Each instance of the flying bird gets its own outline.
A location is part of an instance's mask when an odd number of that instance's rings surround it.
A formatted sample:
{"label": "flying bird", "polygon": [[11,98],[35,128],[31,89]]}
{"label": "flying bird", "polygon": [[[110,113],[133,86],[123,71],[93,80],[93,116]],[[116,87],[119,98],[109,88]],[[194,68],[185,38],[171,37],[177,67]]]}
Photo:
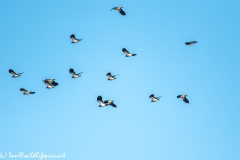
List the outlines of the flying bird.
{"label": "flying bird", "polygon": [[194,44],[198,42],[196,41],[192,41],[184,43],[189,46]]}
{"label": "flying bird", "polygon": [[156,97],[153,95],[155,94],[152,94],[148,97],[152,99],[151,102],[156,102],[161,99],[159,98],[162,96]]}
{"label": "flying bird", "polygon": [[[111,75],[111,72],[109,72],[105,75],[108,76],[108,80],[115,80],[117,75]],[[118,75],[119,75],[119,74],[118,73]]]}
{"label": "flying bird", "polygon": [[12,69],[9,69],[9,73],[13,75],[12,77],[15,78],[17,78],[21,76],[21,74],[25,73],[24,72],[16,74]]}
{"label": "flying bird", "polygon": [[83,39],[76,39],[75,35],[73,33],[70,37],[72,40],[71,44],[72,43],[77,43]]}
{"label": "flying bird", "polygon": [[81,76],[80,74],[84,72],[82,72],[77,74],[73,71],[75,70],[71,68],[69,70],[70,74],[72,74],[72,78],[77,78]]}
{"label": "flying bird", "polygon": [[122,50],[126,55],[126,57],[136,56],[138,54],[132,54],[129,52],[128,51],[126,48],[122,48]]}
{"label": "flying bird", "polygon": [[182,98],[182,99],[184,102],[189,104],[189,100],[185,97],[188,95],[178,95],[177,98]]}
{"label": "flying bird", "polygon": [[113,100],[108,100],[102,101],[102,96],[98,96],[97,99],[97,100],[99,103],[100,104],[99,107],[103,107],[106,106],[111,105],[111,106],[116,108],[117,107],[113,102]]}
{"label": "flying bird", "polygon": [[53,88],[59,84],[56,82],[55,83],[55,79],[46,79],[42,81],[48,86],[46,88],[50,89]]}
{"label": "flying bird", "polygon": [[118,10],[118,11],[121,15],[125,16],[127,14],[121,9],[124,7],[114,7],[110,10]]}
{"label": "flying bird", "polygon": [[20,88],[20,91],[22,91],[24,95],[34,94],[36,92],[30,92],[24,89],[25,88]]}

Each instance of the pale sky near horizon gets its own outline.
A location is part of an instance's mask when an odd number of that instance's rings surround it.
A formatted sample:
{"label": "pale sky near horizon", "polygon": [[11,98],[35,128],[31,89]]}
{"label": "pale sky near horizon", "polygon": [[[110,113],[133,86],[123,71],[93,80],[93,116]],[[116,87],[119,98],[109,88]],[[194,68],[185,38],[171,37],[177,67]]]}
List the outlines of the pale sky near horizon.
{"label": "pale sky near horizon", "polygon": [[[0,70],[2,81],[0,106],[1,110],[0,123],[1,128],[0,137],[0,153],[37,152],[43,152],[47,154],[61,154],[65,152],[67,160],[183,160],[239,160],[240,135],[239,98],[240,79],[239,75],[240,61],[239,1],[209,0],[194,1],[186,0],[179,1],[135,0],[107,0],[103,1],[91,0],[80,1],[76,0],[65,1],[61,0],[43,1],[17,0],[10,1],[2,0],[0,4],[1,23],[0,42]],[[98,94],[102,96],[104,100],[113,99],[118,108],[109,106],[100,108],[97,99]],[[53,78],[60,84],[53,89],[46,89],[46,85],[41,81],[47,78]],[[72,79],[68,69],[72,68],[77,72],[84,72],[79,79]],[[122,16],[116,11],[109,11],[116,6],[122,6],[127,16]],[[20,78],[13,79],[8,71],[11,67],[16,73],[24,72]],[[178,94],[186,94],[191,104],[185,104],[181,99],[177,99]],[[127,49],[138,56],[126,58],[121,48]],[[107,72],[120,75],[113,81],[107,81]],[[72,45],[70,37],[71,33],[83,41]],[[152,103],[149,94],[162,96],[160,101]],[[23,95],[19,88],[37,92],[33,95]],[[183,43],[194,40],[199,42],[191,46],[187,46]]]}

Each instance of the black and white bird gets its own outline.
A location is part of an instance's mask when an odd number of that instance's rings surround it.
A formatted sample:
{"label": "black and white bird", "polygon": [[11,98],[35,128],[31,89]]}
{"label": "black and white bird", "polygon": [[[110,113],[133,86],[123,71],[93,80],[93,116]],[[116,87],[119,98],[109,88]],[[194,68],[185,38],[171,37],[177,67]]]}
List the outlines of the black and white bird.
{"label": "black and white bird", "polygon": [[113,102],[113,100],[108,100],[102,101],[102,96],[98,96],[97,99],[97,100],[99,103],[100,104],[99,107],[103,107],[106,106],[111,105],[111,106],[116,108],[117,107]]}
{"label": "black and white bird", "polygon": [[189,100],[185,97],[188,95],[178,95],[177,98],[182,98],[182,99],[184,102],[189,104]]}
{"label": "black and white bird", "polygon": [[192,41],[184,43],[189,46],[194,44],[198,42],[196,41]]}
{"label": "black and white bird", "polygon": [[148,97],[152,99],[151,102],[156,102],[161,99],[159,98],[162,96],[156,97],[153,95],[155,94],[152,94]]}
{"label": "black and white bird", "polygon": [[121,9],[124,7],[114,7],[110,10],[117,10],[121,15],[125,16],[127,14]]}
{"label": "black and white bird", "polygon": [[46,88],[50,89],[53,88],[59,84],[56,82],[55,83],[55,79],[46,79],[42,81],[48,86]]}
{"label": "black and white bird", "polygon": [[22,91],[24,95],[34,94],[36,92],[30,92],[24,89],[25,88],[20,88],[20,91]]}
{"label": "black and white bird", "polygon": [[12,77],[15,78],[17,78],[21,76],[21,74],[25,73],[24,72],[16,74],[18,73],[16,73],[11,69],[9,69],[9,73],[13,75]]}
{"label": "black and white bird", "polygon": [[69,70],[70,74],[72,74],[72,78],[78,78],[82,75],[79,75],[84,72],[82,72],[77,74],[73,71],[75,70],[71,68]]}
{"label": "black and white bird", "polygon": [[122,48],[122,50],[126,55],[126,57],[136,56],[138,54],[131,54],[126,48]]}
{"label": "black and white bird", "polygon": [[111,75],[111,72],[109,72],[105,75],[108,76],[108,80],[115,80],[117,75],[118,75],[120,74],[115,75]]}
{"label": "black and white bird", "polygon": [[70,37],[72,40],[71,44],[72,43],[77,43],[83,39],[76,39],[75,35],[73,33]]}

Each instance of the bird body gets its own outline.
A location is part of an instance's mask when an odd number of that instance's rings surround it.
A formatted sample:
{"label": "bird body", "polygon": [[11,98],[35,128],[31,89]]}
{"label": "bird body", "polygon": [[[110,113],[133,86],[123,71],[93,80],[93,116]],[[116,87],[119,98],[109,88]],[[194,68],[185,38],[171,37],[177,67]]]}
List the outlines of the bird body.
{"label": "bird body", "polygon": [[196,41],[192,41],[184,43],[189,46],[194,44],[198,42]]}
{"label": "bird body", "polygon": [[124,7],[114,7],[110,10],[117,10],[121,15],[125,16],[127,14],[121,9]]}
{"label": "bird body", "polygon": [[72,78],[78,78],[82,75],[79,75],[84,72],[82,72],[77,74],[73,71],[75,70],[71,68],[69,70],[70,74],[72,74]]}
{"label": "bird body", "polygon": [[126,55],[126,57],[136,56],[138,54],[131,54],[126,48],[122,48],[122,50]]}
{"label": "bird body", "polygon": [[22,91],[24,95],[35,94],[35,92],[30,92],[24,89],[25,88],[20,88],[20,91]]}
{"label": "bird body", "polygon": [[99,103],[100,104],[99,107],[104,107],[110,105],[111,105],[111,106],[116,108],[117,107],[113,102],[113,100],[108,100],[102,101],[102,96],[98,96],[97,99],[97,100]]}
{"label": "bird body", "polygon": [[18,73],[16,73],[11,69],[9,69],[9,73],[13,75],[12,77],[15,78],[17,78],[21,76],[21,74],[25,73],[24,72],[16,74]]}
{"label": "bird body", "polygon": [[[117,75],[111,75],[111,72],[108,72],[106,75],[108,76],[108,80],[115,80]],[[119,74],[118,73],[118,75],[119,75]]]}
{"label": "bird body", "polygon": [[155,94],[152,94],[148,97],[152,99],[151,102],[156,102],[161,99],[159,98],[162,96],[156,97],[153,95]]}
{"label": "bird body", "polygon": [[177,98],[181,98],[185,103],[189,103],[189,100],[185,97],[188,95],[178,95]]}
{"label": "bird body", "polygon": [[72,40],[71,44],[72,43],[77,43],[83,39],[77,39],[73,33],[70,37]]}

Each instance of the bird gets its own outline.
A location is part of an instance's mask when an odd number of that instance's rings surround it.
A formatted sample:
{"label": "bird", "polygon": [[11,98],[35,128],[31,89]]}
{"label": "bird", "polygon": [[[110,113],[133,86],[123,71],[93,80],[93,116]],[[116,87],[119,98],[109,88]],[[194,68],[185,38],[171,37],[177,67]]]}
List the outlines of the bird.
{"label": "bird", "polygon": [[118,11],[121,15],[125,16],[127,14],[121,9],[124,7],[114,7],[109,11],[114,10],[118,10]]}
{"label": "bird", "polygon": [[156,97],[153,95],[155,94],[152,94],[148,97],[152,99],[151,102],[156,102],[161,99],[159,98],[162,96]]}
{"label": "bird", "polygon": [[42,81],[48,86],[46,88],[50,89],[53,88],[59,84],[56,82],[55,83],[55,79],[46,79]]}
{"label": "bird", "polygon": [[17,78],[21,76],[21,74],[25,73],[24,72],[16,74],[12,69],[9,69],[9,73],[13,75],[12,77],[15,78]]}
{"label": "bird", "polygon": [[196,41],[192,41],[184,43],[189,46],[194,44],[198,42]]}
{"label": "bird", "polygon": [[[109,72],[105,75],[108,76],[108,80],[115,80],[117,78],[114,76],[118,76],[116,75],[111,75],[111,72]],[[119,74],[118,73],[118,75],[119,75]]]}
{"label": "bird", "polygon": [[75,35],[73,33],[70,37],[72,40],[71,44],[72,43],[77,43],[83,39],[76,39]]}
{"label": "bird", "polygon": [[189,100],[185,97],[188,95],[178,95],[177,98],[182,98],[182,99],[184,102],[189,104]]}
{"label": "bird", "polygon": [[30,92],[24,89],[25,88],[20,88],[20,91],[22,91],[24,95],[35,94],[35,92]]}
{"label": "bird", "polygon": [[82,72],[77,74],[73,71],[75,70],[71,68],[69,70],[70,74],[72,74],[72,78],[78,78],[82,75],[79,75],[84,72]]}
{"label": "bird", "polygon": [[122,48],[122,50],[126,55],[126,57],[136,56],[138,54],[132,54],[129,52],[128,51],[126,48]]}
{"label": "bird", "polygon": [[116,108],[117,107],[113,102],[113,100],[108,100],[102,101],[102,96],[98,96],[97,99],[97,100],[99,103],[100,104],[99,107],[103,107],[106,106],[111,105],[111,106]]}

